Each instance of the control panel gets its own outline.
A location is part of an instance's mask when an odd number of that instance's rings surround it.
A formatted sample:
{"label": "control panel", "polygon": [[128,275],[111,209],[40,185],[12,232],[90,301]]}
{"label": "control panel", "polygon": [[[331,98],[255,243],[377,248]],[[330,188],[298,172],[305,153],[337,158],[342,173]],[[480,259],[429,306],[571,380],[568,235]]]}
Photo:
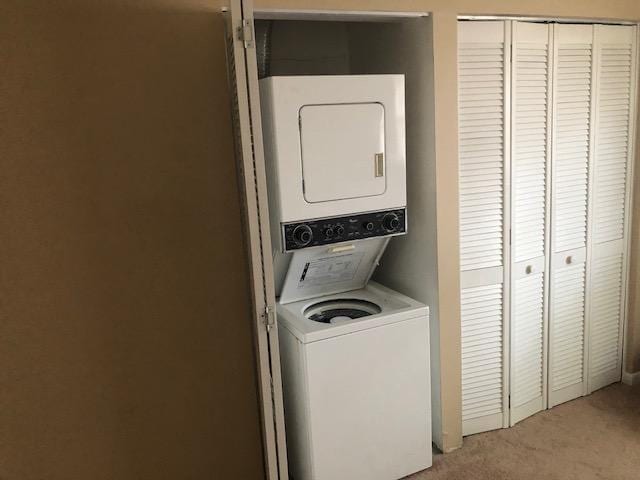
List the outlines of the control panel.
{"label": "control panel", "polygon": [[398,209],[372,212],[362,214],[283,224],[283,232],[285,251],[291,251],[304,248],[377,237],[402,234],[406,232],[406,209]]}

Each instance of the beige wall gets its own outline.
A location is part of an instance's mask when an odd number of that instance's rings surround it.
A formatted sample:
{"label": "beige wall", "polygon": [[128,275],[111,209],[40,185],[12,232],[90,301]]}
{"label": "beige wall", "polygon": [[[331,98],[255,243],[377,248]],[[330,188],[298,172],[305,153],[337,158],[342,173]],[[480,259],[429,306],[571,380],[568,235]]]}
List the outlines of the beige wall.
{"label": "beige wall", "polygon": [[8,480],[263,479],[262,455],[247,280],[232,143],[221,17],[214,5],[203,1],[6,1],[0,7],[0,478]]}
{"label": "beige wall", "polygon": [[412,11],[435,13],[447,13],[457,15],[471,15],[475,14],[486,15],[530,15],[593,19],[613,19],[636,20],[640,19],[640,4],[635,0],[518,0],[397,0],[393,1],[387,0],[253,0],[256,8],[319,9],[348,10]]}
{"label": "beige wall", "polygon": [[[456,16],[465,14],[550,16],[575,18],[640,20],[640,3],[636,0],[576,0],[560,2],[556,0],[491,0],[487,1],[469,0],[401,0],[392,2],[383,0],[254,0],[257,8],[361,10],[382,10],[421,11],[433,14],[436,148],[437,202],[438,230],[437,235],[440,331],[441,339],[443,444],[446,452],[461,446],[460,389],[460,335],[458,242],[457,207],[457,54],[456,50],[457,36]],[[640,303],[640,281],[633,283],[639,294],[632,296],[631,314],[629,318],[630,344],[627,352],[629,368],[635,358],[634,370],[640,370]],[[636,244],[640,241],[640,194],[634,208],[638,213],[634,233]],[[632,278],[638,277],[637,260],[632,267]]]}
{"label": "beige wall", "polygon": [[[190,0],[58,0],[52,1],[6,0],[0,10],[0,258],[0,478],[30,480],[263,478],[262,461],[245,267],[232,148],[219,6],[226,1]],[[376,0],[260,0],[259,5],[270,7],[385,10],[398,9],[434,12],[434,43],[441,46],[435,59],[437,145],[440,284],[446,384],[443,395],[449,449],[459,445],[459,323],[457,277],[456,181],[457,155],[455,87],[455,16],[459,13],[522,14],[640,19],[640,1],[566,1]],[[633,334],[640,352],[640,309],[634,307],[631,317],[636,328]]]}

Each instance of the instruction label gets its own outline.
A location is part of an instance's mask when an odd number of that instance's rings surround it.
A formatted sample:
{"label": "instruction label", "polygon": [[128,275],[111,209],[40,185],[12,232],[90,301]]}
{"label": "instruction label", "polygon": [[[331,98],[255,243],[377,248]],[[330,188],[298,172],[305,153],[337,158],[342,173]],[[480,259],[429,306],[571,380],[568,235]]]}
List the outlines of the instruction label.
{"label": "instruction label", "polygon": [[356,275],[365,252],[354,252],[342,255],[320,258],[306,263],[304,267],[298,283],[298,288],[302,288],[319,285],[324,285],[343,282],[352,280]]}

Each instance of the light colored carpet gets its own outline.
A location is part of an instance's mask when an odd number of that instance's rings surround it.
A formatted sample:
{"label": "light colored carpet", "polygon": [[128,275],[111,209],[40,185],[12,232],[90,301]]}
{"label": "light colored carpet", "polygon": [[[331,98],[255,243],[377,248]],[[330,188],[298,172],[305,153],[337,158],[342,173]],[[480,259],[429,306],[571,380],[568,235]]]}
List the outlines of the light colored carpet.
{"label": "light colored carpet", "polygon": [[439,454],[434,456],[434,466],[430,469],[407,478],[411,480],[574,480],[640,480],[640,386],[631,387],[620,384],[615,384],[586,397],[572,401],[535,415],[511,428],[465,437],[463,448],[446,455]]}

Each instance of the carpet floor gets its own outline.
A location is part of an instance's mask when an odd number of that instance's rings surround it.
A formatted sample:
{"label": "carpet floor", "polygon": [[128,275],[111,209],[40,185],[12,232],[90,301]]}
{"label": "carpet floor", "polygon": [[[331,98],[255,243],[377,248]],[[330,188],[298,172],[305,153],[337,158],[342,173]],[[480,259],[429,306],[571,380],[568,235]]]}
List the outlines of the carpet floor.
{"label": "carpet floor", "polygon": [[514,427],[466,437],[462,448],[446,455],[435,454],[433,467],[407,478],[411,480],[579,480],[640,480],[640,386],[631,387],[621,384],[615,384],[590,395],[561,405],[533,416],[521,422]]}

